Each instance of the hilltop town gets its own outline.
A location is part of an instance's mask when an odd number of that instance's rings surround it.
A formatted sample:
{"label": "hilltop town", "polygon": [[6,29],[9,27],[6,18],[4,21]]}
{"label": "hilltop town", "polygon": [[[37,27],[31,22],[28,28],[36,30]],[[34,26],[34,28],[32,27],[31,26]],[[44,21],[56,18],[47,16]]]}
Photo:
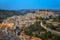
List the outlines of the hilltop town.
{"label": "hilltop town", "polygon": [[[56,17],[58,18],[60,15],[57,14],[55,14],[55,12],[54,11],[48,11],[48,10],[37,10],[37,11],[29,12],[23,15],[14,15],[6,18],[6,19],[3,20],[3,22],[0,24],[0,31],[1,31],[1,33],[5,32],[6,34],[11,33],[9,35],[14,35],[16,38],[18,38],[17,40],[19,40],[20,37],[20,40],[46,40],[46,38],[42,38],[42,37],[40,38],[40,36],[37,36],[35,35],[36,32],[38,34],[40,35],[41,34],[41,35],[47,32],[47,30],[45,30],[43,27],[41,28],[41,26],[40,23],[43,21],[44,22],[44,21],[47,21],[47,23],[52,23],[55,26],[55,23],[57,25],[60,24],[60,21],[58,21],[58,20],[60,20],[59,18],[57,21],[56,20],[54,21],[54,18],[56,19]],[[0,38],[1,40],[4,40],[3,37],[0,36]],[[12,36],[10,40],[16,40],[16,39],[13,39],[13,37]],[[54,38],[51,39],[50,37],[48,40],[53,40]],[[44,27],[48,24],[44,24]],[[31,26],[33,29],[30,29]],[[55,31],[59,31],[60,29]],[[9,39],[6,39],[6,40],[9,40]],[[28,28],[28,29],[25,28]],[[35,26],[37,26],[35,27]],[[26,30],[28,30],[26,31]],[[31,31],[31,30],[33,30]],[[31,36],[31,35],[33,35]],[[38,27],[38,28],[37,27]],[[37,28],[37,29],[36,28]],[[50,31],[49,32],[50,32]],[[31,32],[31,33],[30,32]],[[1,34],[0,34],[1,35]],[[3,35],[3,34],[2,34]],[[54,34],[53,35],[54,35]],[[7,37],[8,38],[8,37]],[[2,38],[2,39],[1,38]],[[56,40],[57,40],[57,39]]]}

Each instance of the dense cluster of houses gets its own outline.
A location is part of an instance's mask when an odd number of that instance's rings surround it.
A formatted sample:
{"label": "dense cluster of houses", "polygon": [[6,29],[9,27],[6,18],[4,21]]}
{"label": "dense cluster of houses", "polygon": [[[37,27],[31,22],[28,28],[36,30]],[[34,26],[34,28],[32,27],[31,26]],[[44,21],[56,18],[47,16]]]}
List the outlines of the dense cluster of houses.
{"label": "dense cluster of houses", "polygon": [[[29,25],[34,24],[35,20],[36,22],[36,17],[41,17],[39,16],[44,17],[49,17],[46,15],[54,15],[54,12],[41,11],[37,11],[36,13],[27,13],[27,14],[22,16],[22,15],[17,16],[15,15],[11,17],[7,17],[7,19],[3,21],[1,25],[0,26],[0,27],[2,30],[3,31],[7,32],[5,33],[10,32],[8,33],[13,32],[13,29],[16,29],[16,27],[20,27],[18,28],[22,29],[29,26]],[[30,37],[24,34],[23,33],[22,31],[20,36],[18,36],[22,39],[20,40],[29,40],[31,39],[29,38]],[[41,39],[34,37],[30,40],[33,40],[41,40]]]}

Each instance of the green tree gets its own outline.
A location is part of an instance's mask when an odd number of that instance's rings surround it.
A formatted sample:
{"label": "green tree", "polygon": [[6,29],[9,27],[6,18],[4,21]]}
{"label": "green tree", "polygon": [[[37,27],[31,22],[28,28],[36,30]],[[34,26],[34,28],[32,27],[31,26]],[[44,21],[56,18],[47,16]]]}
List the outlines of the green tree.
{"label": "green tree", "polygon": [[52,19],[54,17],[51,15],[50,14],[49,19]]}
{"label": "green tree", "polygon": [[30,35],[32,35],[32,32],[28,27],[24,29],[25,34]]}
{"label": "green tree", "polygon": [[48,27],[55,30],[57,28],[55,26],[50,23],[47,23],[47,27]]}
{"label": "green tree", "polygon": [[30,36],[31,39],[32,36],[32,32],[27,26],[24,30],[25,34]]}

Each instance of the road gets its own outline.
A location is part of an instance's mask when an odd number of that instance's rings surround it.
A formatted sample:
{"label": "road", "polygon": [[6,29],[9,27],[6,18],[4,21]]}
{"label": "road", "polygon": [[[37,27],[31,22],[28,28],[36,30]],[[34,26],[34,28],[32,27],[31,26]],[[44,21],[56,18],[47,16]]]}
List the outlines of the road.
{"label": "road", "polygon": [[48,31],[49,31],[53,34],[60,36],[60,32],[56,31],[46,27],[46,25],[45,27],[41,21],[40,25],[45,29]]}

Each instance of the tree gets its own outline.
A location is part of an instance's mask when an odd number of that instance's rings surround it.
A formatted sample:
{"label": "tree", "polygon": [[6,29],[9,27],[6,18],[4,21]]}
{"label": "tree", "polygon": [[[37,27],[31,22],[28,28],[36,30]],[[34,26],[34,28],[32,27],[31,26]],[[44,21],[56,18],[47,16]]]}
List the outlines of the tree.
{"label": "tree", "polygon": [[52,36],[51,32],[50,31],[45,33],[47,38],[51,38]]}
{"label": "tree", "polygon": [[[15,34],[20,35],[20,34],[23,30],[18,27],[15,28],[17,29],[14,29]],[[17,33],[16,34],[16,32],[17,32]]]}
{"label": "tree", "polygon": [[57,28],[55,26],[50,23],[47,23],[47,27],[48,27],[55,30]]}
{"label": "tree", "polygon": [[32,36],[32,32],[27,26],[24,30],[24,32],[25,34],[30,36],[31,39]]}
{"label": "tree", "polygon": [[50,14],[49,19],[52,19],[54,17],[51,15]]}
{"label": "tree", "polygon": [[24,29],[24,31],[26,35],[30,35],[31,37],[32,33],[32,32],[28,27]]}
{"label": "tree", "polygon": [[44,20],[41,21],[43,22],[41,23],[46,24],[46,21]]}
{"label": "tree", "polygon": [[36,17],[36,20],[40,19],[38,18],[40,17]]}

